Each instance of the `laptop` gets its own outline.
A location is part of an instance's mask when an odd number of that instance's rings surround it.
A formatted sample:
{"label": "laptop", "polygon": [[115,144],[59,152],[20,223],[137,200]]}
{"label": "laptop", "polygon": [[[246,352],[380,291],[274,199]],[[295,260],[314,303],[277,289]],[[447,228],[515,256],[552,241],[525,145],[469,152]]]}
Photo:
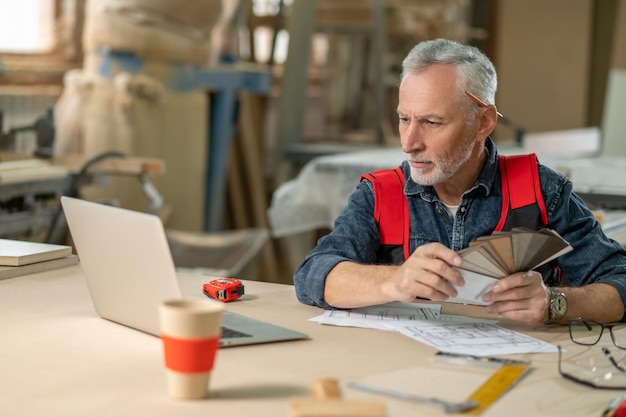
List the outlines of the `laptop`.
{"label": "laptop", "polygon": [[[61,203],[96,312],[102,318],[157,336],[159,332],[158,306],[164,299],[180,298],[182,293],[162,222],[158,216],[74,198],[62,196]],[[221,347],[245,345],[303,339],[309,335],[226,310],[223,314]],[[202,295],[202,287],[197,292]]]}

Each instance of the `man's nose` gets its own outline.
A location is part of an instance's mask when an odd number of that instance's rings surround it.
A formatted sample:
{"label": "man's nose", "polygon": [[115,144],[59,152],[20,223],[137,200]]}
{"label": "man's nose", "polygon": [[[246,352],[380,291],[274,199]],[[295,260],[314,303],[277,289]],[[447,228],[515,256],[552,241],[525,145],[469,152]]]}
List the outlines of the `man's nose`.
{"label": "man's nose", "polygon": [[402,149],[404,153],[409,153],[414,152],[423,148],[423,143],[422,136],[417,128],[417,126],[415,123],[411,123],[404,131],[401,135],[401,143]]}

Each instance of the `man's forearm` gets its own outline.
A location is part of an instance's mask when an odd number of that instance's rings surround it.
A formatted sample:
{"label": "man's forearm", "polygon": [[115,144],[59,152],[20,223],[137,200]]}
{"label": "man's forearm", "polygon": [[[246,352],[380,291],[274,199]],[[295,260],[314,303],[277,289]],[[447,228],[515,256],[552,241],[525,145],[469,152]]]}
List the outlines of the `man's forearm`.
{"label": "man's forearm", "polygon": [[341,262],[331,270],[326,279],[324,293],[324,299],[329,305],[339,308],[355,308],[379,304],[394,301],[384,291],[384,285],[389,281],[391,274],[399,267],[384,265],[363,265],[351,262]]}
{"label": "man's forearm", "polygon": [[563,323],[567,322],[567,318],[582,317],[602,322],[618,322],[623,318],[625,311],[623,302],[616,288],[610,285],[602,283],[596,283],[580,287],[566,287],[561,289],[566,295],[568,299],[568,311]]}

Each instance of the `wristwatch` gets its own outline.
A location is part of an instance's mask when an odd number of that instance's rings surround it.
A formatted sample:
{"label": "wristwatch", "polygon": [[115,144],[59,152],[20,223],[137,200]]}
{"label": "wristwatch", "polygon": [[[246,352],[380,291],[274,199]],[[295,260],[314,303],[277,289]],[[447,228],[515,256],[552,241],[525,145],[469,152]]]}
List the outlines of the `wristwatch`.
{"label": "wristwatch", "polygon": [[549,307],[549,316],[548,320],[545,324],[555,324],[559,322],[564,317],[567,312],[568,308],[568,303],[567,299],[566,294],[558,289],[553,287],[548,288],[550,294]]}

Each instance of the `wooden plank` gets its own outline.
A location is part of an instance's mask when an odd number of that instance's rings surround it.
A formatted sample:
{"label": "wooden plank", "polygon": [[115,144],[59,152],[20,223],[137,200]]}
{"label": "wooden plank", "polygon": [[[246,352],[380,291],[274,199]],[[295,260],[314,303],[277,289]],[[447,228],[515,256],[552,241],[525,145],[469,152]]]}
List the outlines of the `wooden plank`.
{"label": "wooden plank", "polygon": [[[88,171],[92,172],[122,175],[157,174],[161,175],[165,174],[165,162],[161,159],[153,158],[131,157],[126,157],[122,158],[108,158],[93,164]],[[55,157],[52,162],[56,165],[60,165],[65,166],[77,172],[87,161],[85,157],[78,155],[70,156]]]}
{"label": "wooden plank", "polygon": [[246,200],[247,188],[243,180],[241,159],[240,156],[243,151],[238,140],[231,142],[231,149],[229,153],[228,174],[228,195],[229,195],[231,223],[235,229],[241,229],[251,227],[246,211],[248,204]]}
{"label": "wooden plank", "polygon": [[[239,119],[239,140],[241,147],[242,162],[241,166],[247,187],[246,193],[250,200],[248,206],[251,210],[253,226],[269,229],[269,222],[267,218],[268,201],[264,177],[264,171],[262,162],[264,153],[261,133],[264,125],[263,104],[267,98],[242,91],[240,95],[241,105]],[[278,268],[276,252],[273,240],[269,239],[262,250],[260,261],[262,274],[265,281],[274,282],[278,276]]]}
{"label": "wooden plank", "polygon": [[24,182],[38,180],[46,180],[54,178],[61,178],[66,177],[69,173],[68,169],[64,167],[51,165],[48,161],[30,158],[32,159],[14,160],[4,162],[0,162],[0,183],[4,184]]}

